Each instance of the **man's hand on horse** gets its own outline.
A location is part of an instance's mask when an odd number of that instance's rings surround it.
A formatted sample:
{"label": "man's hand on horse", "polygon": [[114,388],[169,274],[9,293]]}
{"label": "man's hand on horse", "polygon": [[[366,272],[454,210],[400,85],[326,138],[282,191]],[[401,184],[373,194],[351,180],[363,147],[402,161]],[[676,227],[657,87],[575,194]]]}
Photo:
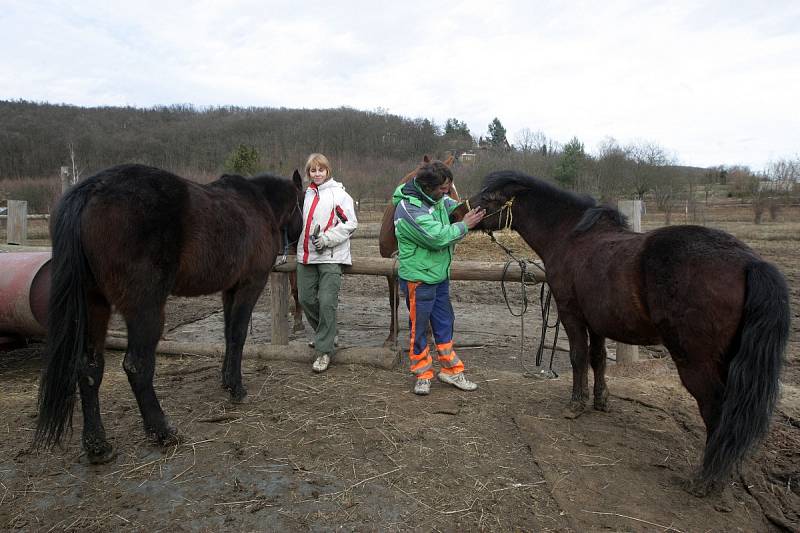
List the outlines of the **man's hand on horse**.
{"label": "man's hand on horse", "polygon": [[464,222],[468,229],[472,229],[484,218],[485,214],[485,210],[481,207],[475,207],[469,211],[465,214],[462,220]]}

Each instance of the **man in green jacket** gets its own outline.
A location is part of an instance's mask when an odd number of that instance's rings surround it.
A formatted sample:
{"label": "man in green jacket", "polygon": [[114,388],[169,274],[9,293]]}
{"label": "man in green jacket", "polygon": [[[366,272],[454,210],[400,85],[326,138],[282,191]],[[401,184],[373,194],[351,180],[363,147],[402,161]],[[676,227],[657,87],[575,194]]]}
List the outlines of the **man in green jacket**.
{"label": "man in green jacket", "polygon": [[464,377],[464,366],[453,349],[453,334],[454,314],[449,295],[449,272],[455,243],[462,239],[484,216],[484,209],[476,208],[468,212],[460,222],[450,223],[449,214],[459,204],[446,195],[454,178],[449,168],[440,161],[433,161],[420,167],[415,178],[398,187],[393,195],[395,233],[398,241],[400,287],[405,296],[410,318],[410,342],[409,355],[412,373],[416,375],[415,394],[426,395],[430,393],[430,382],[433,377],[432,362],[426,336],[427,324],[431,325],[441,368],[437,379],[466,391],[476,390],[477,385]]}

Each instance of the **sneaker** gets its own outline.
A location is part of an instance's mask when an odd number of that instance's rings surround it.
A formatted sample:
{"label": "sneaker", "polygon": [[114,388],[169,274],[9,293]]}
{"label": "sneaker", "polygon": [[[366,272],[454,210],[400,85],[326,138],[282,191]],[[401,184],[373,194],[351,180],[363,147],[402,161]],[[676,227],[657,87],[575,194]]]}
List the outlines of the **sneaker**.
{"label": "sneaker", "polygon": [[418,395],[428,395],[430,392],[430,386],[431,382],[430,379],[417,379],[414,389],[414,393]]}
{"label": "sneaker", "polygon": [[330,361],[330,356],[327,354],[322,354],[315,360],[312,366],[313,370],[318,373],[323,372],[328,368]]}
{"label": "sneaker", "polygon": [[465,376],[463,372],[456,374],[447,374],[440,371],[437,376],[440,382],[450,384],[461,390],[468,391],[473,391],[477,389],[477,384],[468,380]]}
{"label": "sneaker", "polygon": [[[315,341],[313,340],[309,341],[308,341],[307,345],[312,348],[316,347],[315,346]],[[339,347],[338,334],[334,339],[334,347]]]}

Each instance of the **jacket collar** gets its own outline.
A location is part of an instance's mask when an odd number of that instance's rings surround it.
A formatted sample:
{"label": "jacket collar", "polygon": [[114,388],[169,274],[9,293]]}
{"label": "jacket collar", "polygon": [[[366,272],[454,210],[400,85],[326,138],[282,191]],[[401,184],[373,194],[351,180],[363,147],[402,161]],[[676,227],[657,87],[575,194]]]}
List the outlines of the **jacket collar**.
{"label": "jacket collar", "polygon": [[422,202],[428,205],[432,206],[438,203],[429,196],[423,192],[416,182],[415,177],[406,183],[402,189],[402,193],[407,196],[419,199]]}
{"label": "jacket collar", "polygon": [[327,189],[332,188],[342,187],[340,183],[336,181],[332,176],[331,178],[324,182],[322,185],[318,186],[312,182],[308,185],[308,188],[316,192]]}

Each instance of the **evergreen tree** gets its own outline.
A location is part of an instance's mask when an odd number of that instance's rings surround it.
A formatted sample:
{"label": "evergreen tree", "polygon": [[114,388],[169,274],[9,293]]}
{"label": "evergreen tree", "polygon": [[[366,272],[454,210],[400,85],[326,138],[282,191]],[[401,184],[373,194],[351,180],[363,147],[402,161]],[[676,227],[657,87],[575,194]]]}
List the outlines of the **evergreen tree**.
{"label": "evergreen tree", "polygon": [[260,156],[257,149],[253,146],[241,144],[229,155],[225,162],[224,168],[228,172],[245,176],[251,176],[255,174],[258,168]]}
{"label": "evergreen tree", "polygon": [[445,136],[450,137],[462,137],[471,138],[471,133],[466,123],[455,118],[448,118],[445,123],[444,132]]}
{"label": "evergreen tree", "polygon": [[488,126],[488,134],[489,132],[488,140],[491,146],[495,148],[504,148],[509,145],[506,136],[507,131],[496,116]]}
{"label": "evergreen tree", "polygon": [[554,170],[554,177],[559,184],[566,188],[571,188],[575,185],[586,160],[586,156],[584,150],[584,145],[574,136],[565,146]]}

